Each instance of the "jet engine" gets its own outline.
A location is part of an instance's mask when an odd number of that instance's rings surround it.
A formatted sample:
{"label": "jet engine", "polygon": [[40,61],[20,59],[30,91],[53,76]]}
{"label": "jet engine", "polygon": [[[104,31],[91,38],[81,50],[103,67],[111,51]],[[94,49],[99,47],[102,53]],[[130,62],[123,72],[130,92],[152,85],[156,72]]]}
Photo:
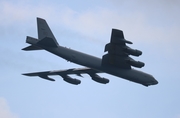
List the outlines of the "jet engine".
{"label": "jet engine", "polygon": [[139,61],[131,60],[129,60],[126,62],[135,67],[141,68],[144,67],[145,64],[143,62]]}
{"label": "jet engine", "polygon": [[56,81],[54,79],[50,78],[46,75],[39,75],[39,78],[40,76],[43,80],[44,79],[52,81]]}
{"label": "jet engine", "polygon": [[67,76],[62,76],[64,81],[65,81],[71,84],[77,85],[81,83],[81,81],[77,79],[71,78],[72,77],[65,75]]}
{"label": "jet engine", "polygon": [[127,47],[124,48],[124,51],[129,54],[134,56],[138,56],[142,55],[142,51],[135,49],[133,49],[127,46]]}
{"label": "jet engine", "polygon": [[91,79],[99,83],[105,84],[109,83],[109,79],[103,78],[102,78],[96,74],[92,75],[89,75],[93,78]]}

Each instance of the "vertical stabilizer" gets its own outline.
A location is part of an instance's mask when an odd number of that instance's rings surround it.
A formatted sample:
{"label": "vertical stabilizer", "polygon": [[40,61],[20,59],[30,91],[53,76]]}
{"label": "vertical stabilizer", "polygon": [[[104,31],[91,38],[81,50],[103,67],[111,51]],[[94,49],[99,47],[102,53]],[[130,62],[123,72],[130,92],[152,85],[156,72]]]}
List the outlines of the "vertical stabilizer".
{"label": "vertical stabilizer", "polygon": [[45,20],[41,18],[37,18],[37,22],[38,34],[38,39],[31,37],[27,36],[26,42],[30,44],[31,44],[31,45],[22,49],[23,50],[27,51],[36,50],[41,50],[47,47],[51,48],[55,48],[59,46],[59,45],[54,36],[46,21]]}
{"label": "vertical stabilizer", "polygon": [[38,34],[38,38],[40,41],[41,43],[43,41],[52,42],[51,45],[53,42],[53,45],[58,45],[58,43],[55,38],[52,32],[47,23],[44,19],[40,18],[37,18],[37,22]]}

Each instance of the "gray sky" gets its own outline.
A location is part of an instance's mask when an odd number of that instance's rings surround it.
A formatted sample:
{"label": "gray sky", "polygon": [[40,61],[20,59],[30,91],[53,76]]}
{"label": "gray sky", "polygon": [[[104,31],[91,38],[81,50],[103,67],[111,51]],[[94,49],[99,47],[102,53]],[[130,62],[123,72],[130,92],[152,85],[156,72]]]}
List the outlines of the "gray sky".
{"label": "gray sky", "polygon": [[[180,56],[180,39],[180,17],[179,13],[180,9],[180,0],[149,0],[145,1],[141,0],[88,0],[84,1],[80,0],[52,1],[18,0],[0,0],[0,36],[0,51],[1,59],[0,63],[1,67],[0,82],[0,118],[50,118],[48,117],[57,118],[61,117],[72,118],[117,118],[121,117],[130,118],[180,118],[180,102],[179,85],[180,81],[179,77],[180,63],[179,64]],[[147,87],[134,83],[106,74],[99,74],[103,77],[110,78],[110,83],[106,85],[102,85],[91,80],[87,74],[83,78],[72,76],[82,80],[81,84],[77,86],[71,85],[63,81],[61,77],[55,76],[56,82],[51,82],[35,77],[33,78],[22,76],[22,73],[38,71],[73,68],[81,66],[66,61],[56,56],[44,51],[23,52],[21,49],[28,45],[25,42],[26,36],[37,37],[36,21],[36,17],[40,17],[46,19],[58,41],[60,45],[64,46],[96,56],[102,57],[105,44],[109,43],[112,28],[120,29],[124,31],[125,38],[133,42],[132,48],[136,48],[143,51],[143,56],[134,59],[145,62],[146,66],[140,70],[151,74],[159,81],[158,85]]]}

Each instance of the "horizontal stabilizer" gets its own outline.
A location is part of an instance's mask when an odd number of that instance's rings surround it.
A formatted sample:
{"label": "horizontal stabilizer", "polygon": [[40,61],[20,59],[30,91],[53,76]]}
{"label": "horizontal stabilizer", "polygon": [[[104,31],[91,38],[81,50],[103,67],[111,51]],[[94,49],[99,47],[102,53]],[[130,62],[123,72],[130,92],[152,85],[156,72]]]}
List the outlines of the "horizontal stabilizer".
{"label": "horizontal stabilizer", "polygon": [[24,48],[21,50],[27,51],[38,50],[42,50],[42,48],[32,45],[29,46]]}
{"label": "horizontal stabilizer", "polygon": [[27,51],[36,50],[42,50],[42,48],[36,45],[38,41],[38,39],[28,36],[27,35],[26,42],[30,44],[31,44],[31,45],[22,49],[23,50]]}

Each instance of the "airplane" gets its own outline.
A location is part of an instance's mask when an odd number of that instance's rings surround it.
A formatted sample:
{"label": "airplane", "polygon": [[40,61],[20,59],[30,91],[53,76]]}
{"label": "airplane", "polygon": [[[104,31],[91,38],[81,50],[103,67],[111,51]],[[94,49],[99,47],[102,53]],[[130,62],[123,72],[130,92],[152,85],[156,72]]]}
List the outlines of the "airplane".
{"label": "airplane", "polygon": [[37,18],[38,38],[38,39],[28,36],[27,35],[26,42],[27,43],[31,44],[31,45],[22,49],[22,50],[26,51],[37,50],[43,50],[43,49],[60,57],[68,61],[84,66],[86,67],[81,68],[75,68],[64,70],[57,70],[40,72],[26,73],[25,73],[21,75],[32,76],[37,76],[44,79],[52,81],[55,81],[55,79],[48,77],[51,76],[58,75],[62,77],[64,81],[65,81],[71,84],[76,85],[80,84],[82,82],[79,80],[68,76],[73,74],[82,77],[82,74],[88,74],[94,81],[102,84],[106,84],[109,83],[109,79],[102,77],[99,76],[98,73],[106,73],[137,83],[141,84],[145,86],[155,85],[159,82],[151,75],[133,68],[134,67],[138,68],[142,68],[145,64],[144,63],[140,61],[135,61],[132,57],[131,59],[130,55],[135,56],[140,56],[142,53],[142,51],[130,48],[125,44],[132,44],[132,42],[125,39],[124,36],[123,31],[116,29],[112,29],[111,38],[110,43],[106,44],[104,51],[106,53],[100,58],[80,52],[64,47],[60,46],[57,41],[47,23],[46,20],[45,20],[41,18]]}

